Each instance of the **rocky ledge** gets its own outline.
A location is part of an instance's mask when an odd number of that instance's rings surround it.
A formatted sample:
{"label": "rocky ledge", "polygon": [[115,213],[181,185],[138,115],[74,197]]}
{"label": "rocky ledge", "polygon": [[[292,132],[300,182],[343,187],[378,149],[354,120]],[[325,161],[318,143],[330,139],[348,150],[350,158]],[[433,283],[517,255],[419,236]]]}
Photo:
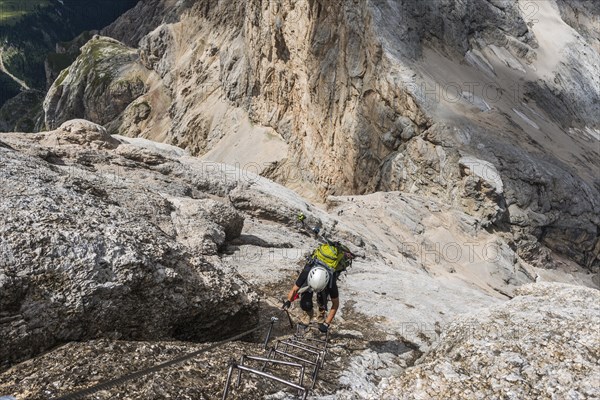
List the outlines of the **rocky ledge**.
{"label": "rocky ledge", "polygon": [[598,379],[600,375],[600,294],[598,290],[563,284],[545,283],[522,286],[518,291],[518,297],[502,305],[492,307],[476,314],[460,317],[445,330],[436,346],[422,358],[417,366],[408,370],[405,376],[396,378],[385,393],[385,398],[420,399],[434,398],[471,399],[489,399],[493,398],[514,399],[591,399],[600,397],[600,389]]}
{"label": "rocky ledge", "polygon": [[[120,144],[101,127],[86,121],[70,121],[49,134],[25,136],[22,142],[9,134],[2,138],[13,144],[0,147],[0,216],[0,364],[4,366],[31,357],[62,343],[103,338],[138,340],[179,339],[206,340],[246,329],[257,322],[257,295],[234,274],[225,274],[215,267],[219,260],[212,256],[218,246],[240,234],[244,218],[231,206],[213,199],[178,198],[133,180],[118,179],[113,171],[98,172],[93,165],[95,157],[106,159],[110,156],[97,150],[114,148]],[[143,154],[136,154],[123,146],[121,154],[111,153],[113,167],[125,168],[144,164],[125,157],[143,159]],[[75,164],[70,163],[69,156],[77,158]],[[194,232],[187,237],[190,225]]]}

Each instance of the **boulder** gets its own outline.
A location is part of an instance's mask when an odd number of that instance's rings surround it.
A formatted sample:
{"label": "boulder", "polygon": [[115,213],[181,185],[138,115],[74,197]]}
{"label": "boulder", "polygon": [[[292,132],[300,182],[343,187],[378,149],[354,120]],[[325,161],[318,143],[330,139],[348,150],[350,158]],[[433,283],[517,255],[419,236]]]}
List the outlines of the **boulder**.
{"label": "boulder", "polygon": [[95,148],[101,148],[114,149],[119,145],[119,141],[113,138],[109,135],[104,127],[89,121],[81,119],[66,121],[57,129],[51,132],[47,133],[41,143],[48,146],[57,146],[72,145],[87,146]]}
{"label": "boulder", "polygon": [[177,233],[178,240],[183,243],[189,248],[202,254],[214,255],[226,241],[230,241],[240,236],[244,223],[244,217],[235,208],[228,204],[210,199],[196,200],[181,198],[171,198],[170,201],[176,206],[172,216],[174,227]]}

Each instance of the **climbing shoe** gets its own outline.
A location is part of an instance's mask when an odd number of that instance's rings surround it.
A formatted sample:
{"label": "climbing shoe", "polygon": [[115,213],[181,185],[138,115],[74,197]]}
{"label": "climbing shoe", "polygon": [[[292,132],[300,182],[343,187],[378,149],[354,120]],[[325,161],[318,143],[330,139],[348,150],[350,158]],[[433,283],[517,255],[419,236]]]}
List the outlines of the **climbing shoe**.
{"label": "climbing shoe", "polygon": [[301,324],[305,326],[309,326],[312,319],[314,315],[314,312],[312,308],[310,311],[305,311],[303,310],[299,319]]}
{"label": "climbing shoe", "polygon": [[319,308],[318,314],[316,319],[318,324],[324,323],[326,318],[327,312],[327,310],[323,308]]}

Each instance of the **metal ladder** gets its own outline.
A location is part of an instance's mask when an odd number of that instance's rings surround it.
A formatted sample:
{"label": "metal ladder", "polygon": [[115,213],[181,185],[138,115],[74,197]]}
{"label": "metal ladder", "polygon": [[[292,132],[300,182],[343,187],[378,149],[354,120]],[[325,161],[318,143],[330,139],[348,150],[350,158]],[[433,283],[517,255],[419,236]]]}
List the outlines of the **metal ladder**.
{"label": "metal ladder", "polygon": [[[231,388],[233,370],[237,369],[238,373],[236,383],[237,388],[241,385],[242,371],[275,381],[298,390],[300,397],[305,400],[317,381],[319,372],[324,366],[325,358],[328,350],[329,338],[329,331],[325,336],[324,340],[307,336],[310,326],[305,329],[297,326],[296,331],[291,337],[283,340],[277,340],[274,346],[268,349],[268,343],[271,336],[274,323],[277,322],[277,318],[273,317],[264,344],[264,350],[268,350],[267,357],[248,355],[242,355],[239,363],[232,361],[229,367],[222,400],[226,400]],[[297,383],[265,371],[269,365],[279,365],[298,369],[298,379]],[[304,385],[306,369],[311,369],[310,378],[311,382],[310,386]],[[249,366],[248,364],[256,364],[260,362],[262,366]]]}

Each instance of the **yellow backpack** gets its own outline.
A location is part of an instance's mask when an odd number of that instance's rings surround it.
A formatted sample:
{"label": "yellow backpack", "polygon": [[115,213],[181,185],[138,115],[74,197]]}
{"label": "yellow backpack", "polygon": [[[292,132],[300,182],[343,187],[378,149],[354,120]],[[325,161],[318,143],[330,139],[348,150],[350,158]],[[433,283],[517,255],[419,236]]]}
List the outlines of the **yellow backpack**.
{"label": "yellow backpack", "polygon": [[313,254],[313,258],[317,259],[328,267],[332,269],[336,272],[340,272],[344,270],[347,264],[344,261],[344,253],[343,249],[337,247],[326,243],[327,244],[322,244],[315,250]]}

